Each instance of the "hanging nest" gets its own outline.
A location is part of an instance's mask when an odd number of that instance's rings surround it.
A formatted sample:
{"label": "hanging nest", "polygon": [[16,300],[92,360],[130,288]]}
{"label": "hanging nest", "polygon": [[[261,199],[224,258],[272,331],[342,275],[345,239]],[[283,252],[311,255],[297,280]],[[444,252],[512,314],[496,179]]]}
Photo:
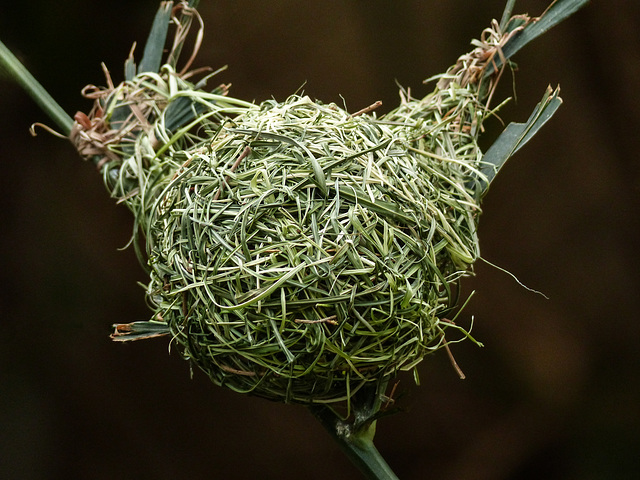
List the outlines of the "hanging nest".
{"label": "hanging nest", "polygon": [[[440,151],[432,142],[458,139],[460,134],[444,128],[434,137],[432,122],[422,121],[413,126],[387,124],[365,116],[353,117],[334,105],[324,105],[296,95],[282,103],[270,101],[251,109],[203,136],[203,144],[180,153],[187,156],[180,171],[157,191],[156,201],[149,206],[146,236],[152,280],[148,288],[149,297],[186,356],[194,360],[215,382],[236,390],[288,401],[335,401],[345,398],[362,384],[415,365],[428,352],[442,344],[444,331],[441,320],[455,304],[455,291],[451,286],[477,257],[476,227],[477,205],[464,186],[476,173],[470,163],[425,157],[421,151]],[[472,146],[467,153],[478,155]]]}
{"label": "hanging nest", "polygon": [[[114,87],[107,72],[108,86],[85,91],[96,102],[90,115],[78,114],[71,138],[81,153],[97,163],[111,192],[133,211],[137,224],[134,244],[151,278],[146,291],[154,313],[150,321],[115,326],[114,340],[128,340],[168,334],[183,357],[197,365],[218,385],[280,401],[306,403],[345,401],[366,384],[383,384],[400,370],[411,370],[428,354],[447,345],[445,334],[454,329],[456,342],[469,334],[449,319],[458,299],[458,283],[479,256],[477,229],[479,201],[489,180],[477,140],[499,72],[483,76],[508,37],[495,29],[487,30],[473,52],[462,57],[446,74],[435,77],[437,88],[422,100],[402,91],[400,107],[378,118],[373,107],[352,114],[339,107],[296,94],[282,102],[270,100],[257,105],[229,97],[226,85],[206,92],[206,78],[191,84],[195,72],[177,71],[175,64],[191,21],[200,17],[184,3],[163,2],[148,44],[165,44],[152,36],[172,23],[178,26],[168,61],[155,69],[137,68],[129,58],[126,81]],[[152,54],[145,51],[145,65]]]}

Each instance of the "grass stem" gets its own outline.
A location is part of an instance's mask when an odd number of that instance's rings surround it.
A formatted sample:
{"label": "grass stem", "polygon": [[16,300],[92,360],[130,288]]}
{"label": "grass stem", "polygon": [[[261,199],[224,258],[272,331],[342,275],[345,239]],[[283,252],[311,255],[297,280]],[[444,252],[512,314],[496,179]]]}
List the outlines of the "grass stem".
{"label": "grass stem", "polygon": [[369,430],[372,426],[368,428],[355,431],[338,417],[334,411],[324,406],[310,406],[310,410],[337,443],[354,465],[358,467],[368,480],[399,480],[373,443],[373,436]]}

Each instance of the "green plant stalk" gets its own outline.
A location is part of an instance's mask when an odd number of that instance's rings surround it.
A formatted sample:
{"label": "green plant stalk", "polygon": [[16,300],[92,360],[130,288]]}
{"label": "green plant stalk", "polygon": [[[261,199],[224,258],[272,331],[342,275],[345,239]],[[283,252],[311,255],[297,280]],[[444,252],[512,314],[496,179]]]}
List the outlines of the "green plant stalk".
{"label": "green plant stalk", "polygon": [[354,465],[358,467],[368,480],[398,480],[398,478],[374,445],[373,438],[375,431],[375,420],[368,427],[359,429],[353,432],[351,426],[340,419],[330,408],[323,406],[310,406],[309,410],[327,431]]}
{"label": "green plant stalk", "polygon": [[376,430],[376,422],[380,417],[392,413],[382,408],[382,402],[388,383],[388,378],[378,385],[365,385],[352,396],[350,400],[348,410],[351,414],[348,419],[343,419],[333,408],[320,404],[310,405],[308,408],[354,465],[359,468],[368,480],[398,480],[398,478],[373,443]]}
{"label": "green plant stalk", "polygon": [[51,119],[62,131],[64,135],[68,136],[73,125],[73,120],[36,79],[31,74],[5,45],[1,40],[0,43],[0,68],[6,70],[10,78],[16,81],[31,97],[36,103]]}

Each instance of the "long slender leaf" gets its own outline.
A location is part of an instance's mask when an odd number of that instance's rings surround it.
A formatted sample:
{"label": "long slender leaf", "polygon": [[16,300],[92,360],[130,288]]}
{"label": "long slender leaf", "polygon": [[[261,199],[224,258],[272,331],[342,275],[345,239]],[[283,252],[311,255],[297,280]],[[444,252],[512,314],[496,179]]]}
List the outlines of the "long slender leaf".
{"label": "long slender leaf", "polygon": [[[502,48],[502,52],[504,59],[509,59],[524,46],[567,18],[587,4],[590,0],[558,0],[537,20],[526,26],[521,32],[517,34]],[[496,58],[495,65],[489,65],[485,72],[485,76],[491,75],[497,66],[498,70],[502,65],[502,58]]]}
{"label": "long slender leaf", "polygon": [[157,73],[159,70],[164,50],[169,24],[171,20],[171,13],[174,2],[169,1],[162,2],[157,12],[150,32],[146,43],[142,59],[139,66],[139,73],[146,72],[152,72]]}
{"label": "long slender leaf", "polygon": [[515,6],[515,1],[517,0],[507,0],[507,4],[504,11],[501,19],[500,26],[501,30],[505,31],[508,23],[511,18],[514,6]]}
{"label": "long slender leaf", "polygon": [[[544,96],[525,123],[510,123],[484,155],[481,173],[485,175],[489,183],[493,180],[499,170],[510,157],[514,154],[536,134],[540,129],[553,115],[562,103],[559,93],[559,87],[553,91],[549,87]],[[485,191],[489,184],[483,185]]]}
{"label": "long slender leaf", "polygon": [[73,124],[73,120],[34,77],[5,45],[0,40],[0,70],[2,70],[2,76],[13,79],[25,90],[44,112],[46,112],[50,117],[62,131],[67,136],[70,132]]}

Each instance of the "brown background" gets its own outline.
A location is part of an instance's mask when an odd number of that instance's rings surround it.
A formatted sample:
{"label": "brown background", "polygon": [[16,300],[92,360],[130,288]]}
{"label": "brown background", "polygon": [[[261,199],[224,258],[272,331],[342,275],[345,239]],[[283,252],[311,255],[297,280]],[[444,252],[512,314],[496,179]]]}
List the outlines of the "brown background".
{"label": "brown background", "polygon": [[[515,274],[526,284],[547,294],[549,301],[524,289],[508,276],[480,261],[475,276],[464,283],[465,292],[477,291],[461,317],[475,320],[474,335],[487,346],[481,349],[466,341],[453,349],[468,379],[460,382],[443,352],[420,365],[421,387],[402,377],[404,412],[380,422],[376,444],[402,479],[632,479],[640,473],[639,286],[640,181],[638,155],[640,60],[640,2],[594,1],[589,7],[518,54],[517,100],[501,113],[506,121],[524,121],[549,84],[561,83],[565,104],[552,121],[501,173],[485,201],[480,233],[483,257]],[[198,371],[190,381],[188,364],[167,353],[166,339],[118,346],[107,339],[111,324],[148,318],[140,282],[146,281],[131,249],[118,251],[129,239],[132,221],[127,211],[108,198],[93,167],[79,161],[70,145],[43,132],[35,140],[27,134],[30,123],[47,119],[14,84],[0,82],[0,477],[10,479],[354,479],[360,477],[304,408],[271,403],[214,387]],[[207,29],[199,65],[231,65],[219,80],[234,83],[233,94],[246,99],[285,98],[306,82],[305,91],[319,100],[345,102],[352,112],[381,99],[387,111],[398,102],[396,80],[419,94],[427,93],[420,80],[446,69],[503,7],[504,1],[209,1],[201,1]],[[132,41],[144,42],[157,2],[118,2],[3,2],[0,8],[0,34],[70,113],[89,108],[78,92],[85,83],[103,83],[99,63],[104,60],[118,80]],[[518,11],[542,12],[547,0],[520,1]],[[508,77],[501,92],[511,94]]]}

